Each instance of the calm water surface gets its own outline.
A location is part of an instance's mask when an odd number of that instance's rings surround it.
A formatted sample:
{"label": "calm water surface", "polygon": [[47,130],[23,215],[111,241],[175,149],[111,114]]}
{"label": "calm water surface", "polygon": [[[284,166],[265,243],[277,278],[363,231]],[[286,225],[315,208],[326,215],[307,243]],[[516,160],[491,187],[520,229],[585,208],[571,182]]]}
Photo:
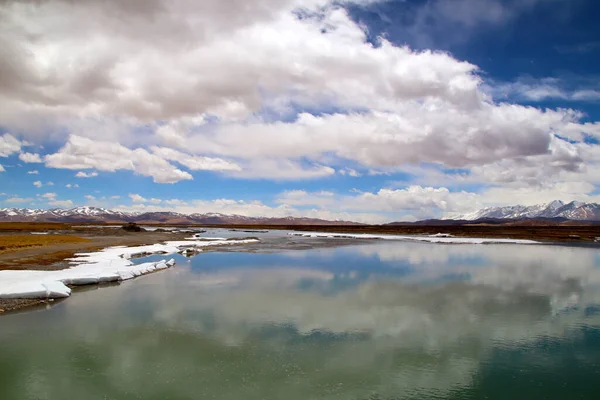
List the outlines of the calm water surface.
{"label": "calm water surface", "polygon": [[86,289],[49,309],[0,317],[0,399],[287,399],[596,399],[600,398],[600,253],[599,249],[550,246],[487,245],[442,245],[399,242],[377,242],[352,246],[266,254],[210,252],[188,259],[179,256],[175,268],[114,286]]}

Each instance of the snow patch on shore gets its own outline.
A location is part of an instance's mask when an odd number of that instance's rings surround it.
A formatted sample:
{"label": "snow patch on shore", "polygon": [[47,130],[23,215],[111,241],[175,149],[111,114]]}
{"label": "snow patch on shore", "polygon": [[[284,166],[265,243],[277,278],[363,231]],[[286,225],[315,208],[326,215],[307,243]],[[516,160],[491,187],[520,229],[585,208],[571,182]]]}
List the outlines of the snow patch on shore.
{"label": "snow patch on shore", "polygon": [[332,233],[312,232],[291,232],[287,235],[316,238],[335,238],[358,239],[378,239],[389,240],[412,241],[435,243],[458,244],[492,244],[496,243],[509,244],[539,244],[540,242],[531,240],[517,239],[478,238],[470,238],[454,237],[444,234],[439,234],[427,236],[388,235],[358,234]]}
{"label": "snow patch on shore", "polygon": [[205,247],[251,243],[258,239],[226,240],[218,238],[208,241],[200,241],[194,240],[165,242],[167,243],[132,247],[118,246],[110,247],[98,252],[77,254],[74,258],[67,260],[74,265],[67,269],[55,271],[25,270],[11,271],[0,271],[0,298],[58,298],[70,296],[71,290],[67,285],[75,286],[127,280],[152,272],[168,268],[176,264],[173,259],[134,265],[130,259],[155,254],[173,254],[193,249],[199,252]]}

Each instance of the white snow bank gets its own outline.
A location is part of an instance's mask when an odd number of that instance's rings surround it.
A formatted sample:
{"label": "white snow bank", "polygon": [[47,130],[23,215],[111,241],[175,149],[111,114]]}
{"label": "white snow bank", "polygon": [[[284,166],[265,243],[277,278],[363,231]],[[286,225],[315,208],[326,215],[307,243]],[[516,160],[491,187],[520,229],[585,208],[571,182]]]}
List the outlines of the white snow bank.
{"label": "white snow bank", "polygon": [[258,241],[256,239],[236,240],[226,240],[217,239],[209,241],[176,241],[144,246],[130,247],[118,246],[110,247],[98,252],[77,254],[75,258],[69,259],[73,266],[67,269],[55,271],[21,270],[15,271],[0,271],[0,298],[50,298],[69,297],[71,290],[67,285],[84,285],[126,280],[158,270],[169,268],[176,263],[173,259],[135,265],[129,260],[135,257],[156,254],[171,254],[180,252],[190,248],[200,251],[203,247],[249,243]]}
{"label": "white snow bank", "polygon": [[514,239],[479,238],[471,238],[449,237],[444,234],[439,234],[427,236],[384,235],[362,234],[347,234],[311,232],[291,232],[287,235],[296,236],[318,238],[338,238],[361,239],[381,239],[390,240],[413,241],[436,243],[463,244],[485,244],[500,243],[523,244],[538,244],[540,243],[532,240]]}

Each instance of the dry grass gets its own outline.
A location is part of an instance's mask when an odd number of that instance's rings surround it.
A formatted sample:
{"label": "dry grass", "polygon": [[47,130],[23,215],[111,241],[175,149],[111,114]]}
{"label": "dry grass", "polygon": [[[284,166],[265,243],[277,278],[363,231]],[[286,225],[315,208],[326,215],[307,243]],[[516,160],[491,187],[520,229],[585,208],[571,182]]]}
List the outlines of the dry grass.
{"label": "dry grass", "polygon": [[65,268],[65,264],[60,263],[69,258],[73,258],[78,253],[96,251],[100,250],[104,247],[92,246],[84,247],[77,250],[65,250],[39,254],[25,257],[21,257],[4,262],[0,261],[0,271],[5,270],[21,270],[26,269],[47,270],[59,270]]}
{"label": "dry grass", "polygon": [[27,248],[48,246],[50,245],[74,243],[85,243],[90,241],[89,239],[68,235],[4,235],[0,237],[0,253],[23,250]]}
{"label": "dry grass", "polygon": [[71,230],[71,225],[63,223],[41,222],[0,222],[0,231],[10,232],[35,231],[67,230]]}

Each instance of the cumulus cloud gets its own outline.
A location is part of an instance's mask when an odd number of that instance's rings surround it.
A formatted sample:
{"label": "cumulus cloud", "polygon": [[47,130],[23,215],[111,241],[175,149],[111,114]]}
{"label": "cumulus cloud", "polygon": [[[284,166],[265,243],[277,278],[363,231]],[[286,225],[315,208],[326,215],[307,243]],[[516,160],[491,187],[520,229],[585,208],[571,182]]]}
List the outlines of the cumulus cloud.
{"label": "cumulus cloud", "polygon": [[57,196],[57,194],[55,193],[49,192],[39,196],[41,197],[50,200],[55,200]]}
{"label": "cumulus cloud", "polygon": [[225,171],[241,171],[240,167],[234,163],[229,162],[225,160],[217,158],[213,158],[189,155],[173,149],[155,146],[151,148],[151,149],[154,154],[166,160],[173,161],[185,166],[191,170]]}
{"label": "cumulus cloud", "polygon": [[89,194],[84,196],[87,200],[94,200],[97,198],[94,196]]}
{"label": "cumulus cloud", "polygon": [[45,184],[38,180],[38,181],[33,182],[33,185],[38,188],[40,188],[44,186],[54,186],[54,183],[51,181],[46,182]]}
{"label": "cumulus cloud", "polygon": [[[415,49],[394,44],[383,37],[370,42],[365,27],[354,21],[340,3],[327,0],[263,0],[251,7],[236,0],[194,2],[157,0],[133,7],[119,1],[110,3],[52,0],[30,4],[14,2],[0,4],[0,102],[0,125],[23,136],[19,138],[7,133],[0,137],[0,157],[20,153],[27,140],[41,143],[51,140],[65,145],[42,159],[47,167],[80,170],[77,175],[86,177],[99,171],[131,171],[162,184],[194,179],[188,170],[215,171],[235,178],[281,180],[321,179],[333,176],[385,173],[421,168],[415,176],[429,174],[422,165],[468,170],[463,176],[452,176],[452,181],[483,182],[494,187],[534,191],[545,190],[553,184],[592,183],[600,173],[593,146],[583,142],[591,136],[600,139],[600,123],[584,122],[584,113],[567,109],[542,109],[503,102],[483,79],[487,75],[474,64],[441,51]],[[416,11],[406,34],[422,44],[446,31],[459,36],[483,25],[497,26],[533,9],[540,1],[460,0],[424,2]],[[384,189],[368,194],[344,196],[336,203],[350,210],[425,210],[444,212],[477,203],[473,194],[446,189],[450,184],[421,181],[407,189]],[[537,83],[518,82],[504,90],[538,99],[550,98],[597,99],[596,88],[566,92],[548,80]],[[327,201],[324,196],[310,195],[313,205],[320,214]],[[324,110],[332,112],[310,114],[307,110]],[[434,22],[428,33],[422,29]]]}
{"label": "cumulus cloud", "polygon": [[129,196],[132,202],[137,203],[145,203],[158,204],[162,202],[162,200],[154,198],[147,199],[138,194],[129,194]]}
{"label": "cumulus cloud", "polygon": [[19,154],[19,159],[24,162],[27,163],[41,163],[43,162],[39,154],[35,153],[29,153],[25,152]]}
{"label": "cumulus cloud", "polygon": [[98,141],[71,134],[66,145],[56,153],[45,156],[46,166],[53,168],[80,169],[88,169],[93,168],[103,171],[130,170],[144,176],[151,176],[156,183],[173,183],[183,180],[189,180],[193,179],[190,174],[175,167],[163,159],[141,148],[132,150],[115,142]]}
{"label": "cumulus cloud", "polygon": [[12,135],[8,133],[3,134],[5,135],[0,136],[0,157],[7,157],[14,153],[20,152],[23,143],[17,139]]}
{"label": "cumulus cloud", "polygon": [[339,174],[343,175],[347,175],[353,177],[358,177],[362,176],[362,174],[355,170],[351,168],[343,168],[338,171]]}
{"label": "cumulus cloud", "polygon": [[145,204],[141,201],[137,202],[130,206],[125,205],[121,205],[115,208],[122,211],[145,212],[174,211],[188,214],[201,213],[199,214],[214,213],[220,213],[230,215],[238,215],[250,217],[268,217],[283,218],[291,216],[294,217],[315,218],[329,220],[339,220],[363,222],[378,223],[387,221],[386,217],[373,213],[363,213],[335,212],[324,209],[315,208],[305,209],[299,209],[283,203],[274,207],[257,200],[250,201],[230,199],[198,200],[191,200],[185,201],[177,199],[169,199],[163,201],[164,205],[159,205]]}
{"label": "cumulus cloud", "polygon": [[463,191],[453,192],[443,187],[436,188],[432,187],[411,186],[404,189],[381,189],[376,192],[366,192],[356,191],[348,195],[339,195],[329,192],[308,192],[301,190],[284,191],[277,198],[275,202],[292,206],[313,206],[325,209],[336,209],[344,211],[350,214],[363,212],[384,213],[388,220],[409,220],[417,218],[424,218],[433,216],[442,217],[448,213],[472,210],[481,206],[481,197],[477,194]]}
{"label": "cumulus cloud", "polygon": [[335,169],[331,167],[310,162],[304,162],[286,159],[276,158],[263,158],[249,163],[242,171],[236,172],[232,172],[231,176],[239,178],[256,179],[264,178],[275,180],[291,180],[314,179],[326,177],[335,174]]}
{"label": "cumulus cloud", "polygon": [[38,175],[39,173],[40,172],[36,170],[33,170],[26,172],[31,175]]}
{"label": "cumulus cloud", "polygon": [[[309,192],[302,190],[290,190],[280,193],[275,199],[275,207],[260,201],[246,201],[230,199],[201,200],[157,199],[148,199],[136,194],[128,194],[134,204],[130,206],[121,206],[119,209],[137,211],[175,211],[189,214],[196,213],[209,213],[213,212],[254,217],[301,217],[353,221],[367,223],[381,223],[396,220],[412,220],[432,216],[442,217],[447,214],[469,211],[482,205],[482,199],[478,194],[465,192],[452,192],[445,188],[412,186],[405,189],[382,189],[376,192],[365,192],[355,191],[351,194],[343,195],[328,191]],[[329,210],[340,210],[335,212]]]}
{"label": "cumulus cloud", "polygon": [[70,189],[71,188],[77,188],[80,186],[77,184],[66,184],[65,187]]}
{"label": "cumulus cloud", "polygon": [[98,176],[98,173],[94,171],[89,173],[82,171],[80,171],[76,173],[75,177],[78,178],[89,178]]}

